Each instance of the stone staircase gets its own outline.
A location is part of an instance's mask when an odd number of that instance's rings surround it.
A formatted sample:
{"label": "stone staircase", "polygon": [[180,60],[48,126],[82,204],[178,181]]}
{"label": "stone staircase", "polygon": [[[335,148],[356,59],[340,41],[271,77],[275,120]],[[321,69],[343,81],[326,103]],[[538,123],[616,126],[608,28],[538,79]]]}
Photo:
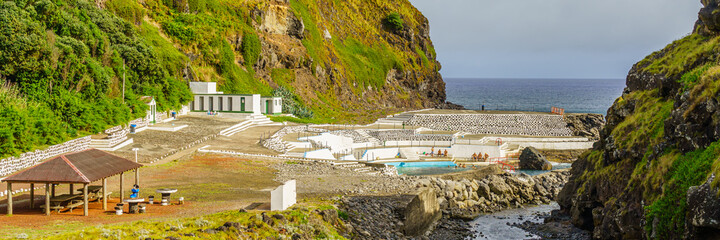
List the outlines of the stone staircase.
{"label": "stone staircase", "polygon": [[362,173],[370,175],[378,175],[381,173],[372,167],[366,166],[366,165],[355,162],[350,162],[348,163],[336,163],[335,166],[351,170],[355,172]]}
{"label": "stone staircase", "polygon": [[383,124],[398,124],[400,125],[407,121],[408,121],[415,115],[411,113],[400,113],[402,114],[392,115],[385,118],[378,119],[376,123]]}
{"label": "stone staircase", "polygon": [[368,141],[372,143],[376,146],[378,146],[382,145],[382,141],[368,134],[366,130],[362,129],[357,129],[359,130],[354,130],[363,137],[367,139],[368,139]]}
{"label": "stone staircase", "polygon": [[258,114],[256,115],[254,114],[247,117],[247,120],[221,131],[220,135],[229,137],[239,132],[241,132],[251,127],[256,126],[279,126],[283,123],[277,123],[272,121],[264,115]]}
{"label": "stone staircase", "polygon": [[420,160],[420,158],[418,154],[411,149],[405,148],[400,148],[399,150],[401,157],[403,157],[410,161],[416,161]]}

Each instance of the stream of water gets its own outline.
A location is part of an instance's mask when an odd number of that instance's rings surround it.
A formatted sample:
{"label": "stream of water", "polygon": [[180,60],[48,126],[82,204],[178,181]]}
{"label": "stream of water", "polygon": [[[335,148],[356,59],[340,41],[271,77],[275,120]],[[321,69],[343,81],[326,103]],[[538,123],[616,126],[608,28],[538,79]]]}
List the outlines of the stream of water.
{"label": "stream of water", "polygon": [[510,209],[486,215],[480,216],[470,223],[476,233],[476,237],[468,239],[480,240],[487,239],[501,239],[505,240],[522,239],[541,239],[540,237],[517,227],[511,226],[514,223],[521,223],[527,221],[538,223],[542,223],[543,219],[538,215],[550,213],[553,210],[559,209],[559,205],[555,202],[552,202],[551,204],[525,208]]}

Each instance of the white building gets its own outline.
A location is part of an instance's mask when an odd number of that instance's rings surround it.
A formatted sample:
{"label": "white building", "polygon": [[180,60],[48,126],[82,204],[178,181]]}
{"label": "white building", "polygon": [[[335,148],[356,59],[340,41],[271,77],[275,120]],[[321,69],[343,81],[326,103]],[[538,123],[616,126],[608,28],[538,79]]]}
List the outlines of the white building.
{"label": "white building", "polygon": [[279,97],[262,97],[258,94],[246,95],[248,94],[223,94],[223,92],[217,92],[216,82],[190,82],[190,88],[194,95],[194,100],[190,104],[191,111],[202,112],[213,111],[239,113],[262,114],[277,114],[282,113],[282,99]]}
{"label": "white building", "polygon": [[283,113],[282,112],[282,98],[280,97],[261,97],[261,110],[263,114],[270,114],[270,115]]}
{"label": "white building", "polygon": [[146,111],[146,115],[145,119],[146,119],[151,123],[155,124],[158,116],[157,113],[156,102],[152,96],[144,96],[140,98],[141,101],[148,105],[148,110]]}

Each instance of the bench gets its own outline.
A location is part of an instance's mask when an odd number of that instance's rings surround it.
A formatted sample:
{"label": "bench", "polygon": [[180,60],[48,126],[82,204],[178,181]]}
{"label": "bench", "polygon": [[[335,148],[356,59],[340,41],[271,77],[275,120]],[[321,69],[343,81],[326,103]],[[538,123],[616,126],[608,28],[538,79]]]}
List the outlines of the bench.
{"label": "bench", "polygon": [[68,208],[70,212],[72,212],[74,208],[84,205],[84,201],[76,201],[72,203],[65,207]]}
{"label": "bench", "polygon": [[97,197],[98,195],[97,199],[94,199],[91,201],[95,202],[93,201],[98,201],[98,202],[102,200],[104,196],[105,197],[106,197],[110,195],[111,194],[113,193],[110,191],[109,190],[106,194],[105,193],[103,197],[103,194],[99,193],[97,193]]}
{"label": "bench", "polygon": [[[60,213],[60,210],[64,209],[64,207],[59,205],[55,205],[57,206],[50,206],[50,210],[53,211],[57,211],[57,213]],[[45,210],[45,205],[41,205],[40,208],[44,210],[43,211]]]}

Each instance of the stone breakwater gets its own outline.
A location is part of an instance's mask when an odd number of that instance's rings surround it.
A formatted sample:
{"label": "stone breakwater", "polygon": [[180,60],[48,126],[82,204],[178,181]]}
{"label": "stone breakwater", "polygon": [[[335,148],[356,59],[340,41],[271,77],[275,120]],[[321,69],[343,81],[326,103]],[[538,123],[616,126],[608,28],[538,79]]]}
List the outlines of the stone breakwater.
{"label": "stone breakwater", "polygon": [[426,230],[421,232],[408,232],[406,214],[412,206],[408,206],[409,199],[420,194],[412,194],[384,196],[356,196],[346,197],[341,204],[341,209],[349,214],[349,224],[353,226],[355,239],[403,239],[408,238],[425,239],[429,236],[442,236],[449,239],[461,239],[466,237],[470,234],[469,225],[457,219],[471,220],[480,214],[489,213],[509,208],[521,207],[527,204],[546,204],[551,202],[560,191],[569,177],[568,171],[554,171],[548,173],[535,176],[523,174],[516,175],[508,174],[490,175],[482,179],[447,180],[435,177],[415,177],[415,188],[417,192],[426,189],[431,189],[435,197],[434,201],[425,200],[425,207],[436,204],[443,214],[442,220],[435,222]]}
{"label": "stone breakwater", "polygon": [[413,126],[420,126],[443,131],[459,131],[468,132],[474,134],[491,134],[514,135],[541,136],[572,136],[572,132],[568,127],[562,116],[556,115],[526,114],[416,114],[405,124]]}
{"label": "stone breakwater", "polygon": [[453,217],[471,219],[482,213],[489,213],[508,208],[514,208],[529,204],[546,204],[552,202],[569,178],[569,171],[554,171],[536,176],[531,176],[523,173],[516,175],[507,173],[496,175],[491,175],[479,180],[474,179],[446,180],[439,178],[426,178],[418,181],[418,187],[431,187],[435,189],[437,194],[437,201],[443,209],[448,209]]}

